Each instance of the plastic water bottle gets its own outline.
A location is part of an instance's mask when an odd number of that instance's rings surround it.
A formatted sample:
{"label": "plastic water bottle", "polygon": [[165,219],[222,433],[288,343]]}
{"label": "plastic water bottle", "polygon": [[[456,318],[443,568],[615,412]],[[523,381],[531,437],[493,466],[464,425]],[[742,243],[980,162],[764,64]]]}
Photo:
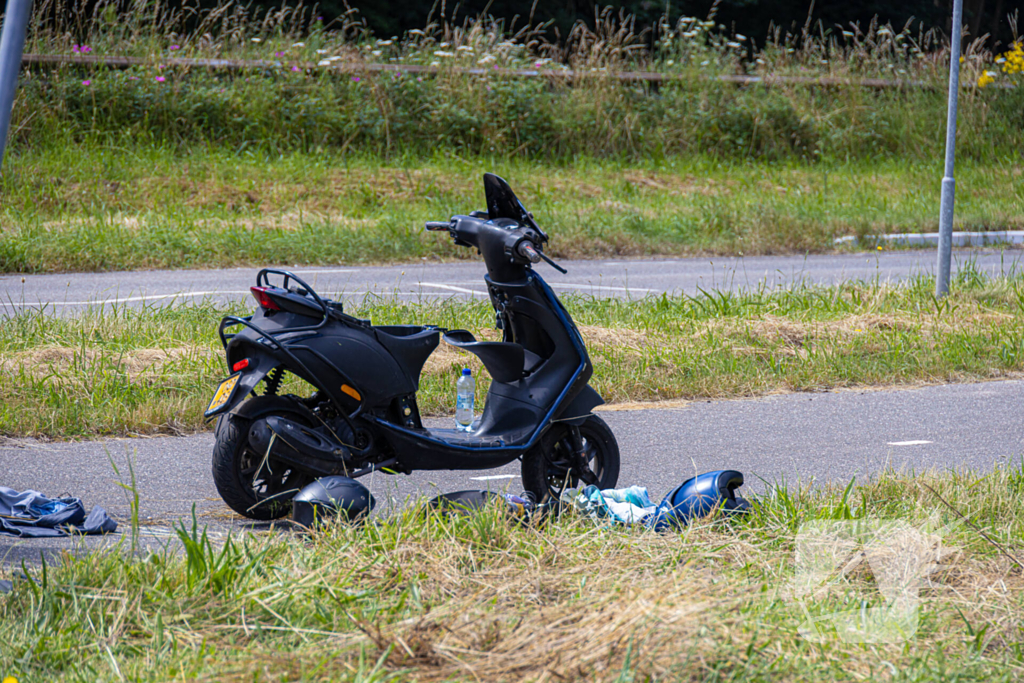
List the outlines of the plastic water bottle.
{"label": "plastic water bottle", "polygon": [[456,418],[457,428],[461,431],[470,431],[474,418],[475,381],[469,368],[464,368],[460,377],[457,382],[456,390]]}

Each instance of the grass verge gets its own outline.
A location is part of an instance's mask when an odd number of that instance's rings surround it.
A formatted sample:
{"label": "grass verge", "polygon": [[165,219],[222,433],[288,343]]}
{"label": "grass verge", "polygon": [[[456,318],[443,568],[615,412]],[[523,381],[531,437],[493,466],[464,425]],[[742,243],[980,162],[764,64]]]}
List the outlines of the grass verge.
{"label": "grass verge", "polygon": [[[142,680],[521,681],[778,681],[887,679],[905,681],[1019,681],[1024,663],[1020,626],[1024,613],[1020,558],[1024,520],[1019,503],[1024,477],[1018,466],[983,475],[951,472],[909,477],[888,472],[858,487],[805,490],[771,489],[744,519],[701,519],[679,532],[662,533],[600,526],[571,514],[537,527],[511,524],[496,508],[465,518],[446,519],[411,509],[361,527],[336,525],[307,537],[268,532],[211,544],[203,530],[182,526],[177,533],[185,552],[167,550],[136,557],[117,549],[64,555],[54,566],[28,570],[10,595],[0,595],[0,657],[6,674],[25,680],[92,681]],[[905,641],[864,643],[842,641],[826,619],[822,624],[823,643],[810,642],[798,633],[805,620],[839,611],[894,607],[875,562],[879,553],[913,567],[907,586],[917,605],[915,629]],[[867,542],[867,557],[839,552],[813,587],[823,587],[812,596],[801,590],[796,575],[795,540],[809,529],[847,523],[870,525],[873,518],[920,530],[915,547]]]}
{"label": "grass verge", "polygon": [[[0,193],[0,272],[58,272],[315,263],[324,264],[466,258],[474,255],[422,230],[423,221],[442,219],[483,206],[482,173],[489,170],[503,174],[553,237],[549,252],[561,258],[696,254],[766,254],[832,250],[837,236],[937,230],[940,168],[926,163],[902,161],[803,164],[750,162],[725,163],[701,157],[632,164],[581,160],[565,165],[495,159],[467,161],[452,156],[388,161],[303,153],[272,156],[200,149],[183,156],[164,146],[119,147],[82,143],[8,157]],[[958,165],[957,229],[986,230],[1024,228],[1024,187],[1019,160]]]}
{"label": "grass verge", "polygon": [[[595,367],[592,385],[611,403],[676,399],[749,397],[787,391],[820,391],[846,387],[903,386],[1012,377],[1024,370],[1024,275],[990,280],[967,265],[957,274],[952,295],[940,301],[933,297],[934,280],[922,277],[900,286],[864,282],[822,287],[623,300],[568,297],[565,302],[587,341]],[[225,311],[205,302],[174,307],[111,307],[62,318],[45,311],[19,310],[0,325],[0,434],[59,438],[128,433],[178,433],[204,429],[200,415],[216,382],[226,373],[214,328]],[[369,297],[353,309],[380,324],[427,322],[474,331],[481,338],[494,338],[493,313],[487,302],[444,301],[417,305]],[[420,386],[420,407],[426,415],[448,414],[458,371],[467,364],[480,376],[478,406],[489,384],[476,358],[442,345],[428,361]],[[310,389],[293,381],[289,389],[299,394]]]}

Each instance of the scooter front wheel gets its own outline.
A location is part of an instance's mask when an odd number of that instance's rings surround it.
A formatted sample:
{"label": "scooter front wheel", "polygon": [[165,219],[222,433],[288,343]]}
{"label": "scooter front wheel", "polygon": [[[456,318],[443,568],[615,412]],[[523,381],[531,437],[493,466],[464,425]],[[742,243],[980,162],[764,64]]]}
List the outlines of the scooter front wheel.
{"label": "scooter front wheel", "polygon": [[214,482],[223,500],[232,510],[251,519],[268,520],[280,518],[291,512],[291,498],[302,488],[313,481],[314,477],[255,450],[249,442],[249,429],[253,422],[268,415],[279,415],[311,427],[311,416],[285,397],[275,396],[259,396],[247,400],[239,410],[222,415],[217,421],[212,467]]}
{"label": "scooter front wheel", "polygon": [[[579,478],[573,471],[573,446],[569,425],[559,424],[551,428],[538,444],[522,457],[522,479],[525,490],[531,492],[539,505],[558,500],[564,490],[579,487]],[[591,415],[579,427],[584,449],[586,465],[596,479],[596,484],[600,489],[613,488],[617,483],[620,466],[620,452],[615,437],[608,425],[599,416]]]}

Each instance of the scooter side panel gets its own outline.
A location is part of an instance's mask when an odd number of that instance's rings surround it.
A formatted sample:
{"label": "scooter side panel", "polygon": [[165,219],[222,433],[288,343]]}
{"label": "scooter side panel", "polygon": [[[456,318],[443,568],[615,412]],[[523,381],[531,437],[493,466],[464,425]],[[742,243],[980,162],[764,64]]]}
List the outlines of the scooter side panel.
{"label": "scooter side panel", "polygon": [[323,383],[330,382],[335,390],[339,389],[346,377],[361,395],[365,404],[372,406],[386,405],[394,396],[415,392],[415,385],[391,355],[371,334],[340,326],[336,328],[329,328],[320,336],[303,341],[301,345],[320,356],[312,363],[319,368],[318,377]]}

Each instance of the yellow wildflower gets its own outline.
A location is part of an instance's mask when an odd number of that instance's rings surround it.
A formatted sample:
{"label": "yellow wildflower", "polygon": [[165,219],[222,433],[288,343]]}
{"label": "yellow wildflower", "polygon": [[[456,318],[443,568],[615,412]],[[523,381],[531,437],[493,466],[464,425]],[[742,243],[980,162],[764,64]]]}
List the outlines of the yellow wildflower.
{"label": "yellow wildflower", "polygon": [[994,82],[994,73],[989,71],[984,71],[979,77],[977,83],[978,87],[984,87]]}
{"label": "yellow wildflower", "polygon": [[1005,74],[1009,74],[1024,73],[1024,43],[1020,41],[1013,44],[1012,49],[1001,55],[1005,62],[1002,68]]}

